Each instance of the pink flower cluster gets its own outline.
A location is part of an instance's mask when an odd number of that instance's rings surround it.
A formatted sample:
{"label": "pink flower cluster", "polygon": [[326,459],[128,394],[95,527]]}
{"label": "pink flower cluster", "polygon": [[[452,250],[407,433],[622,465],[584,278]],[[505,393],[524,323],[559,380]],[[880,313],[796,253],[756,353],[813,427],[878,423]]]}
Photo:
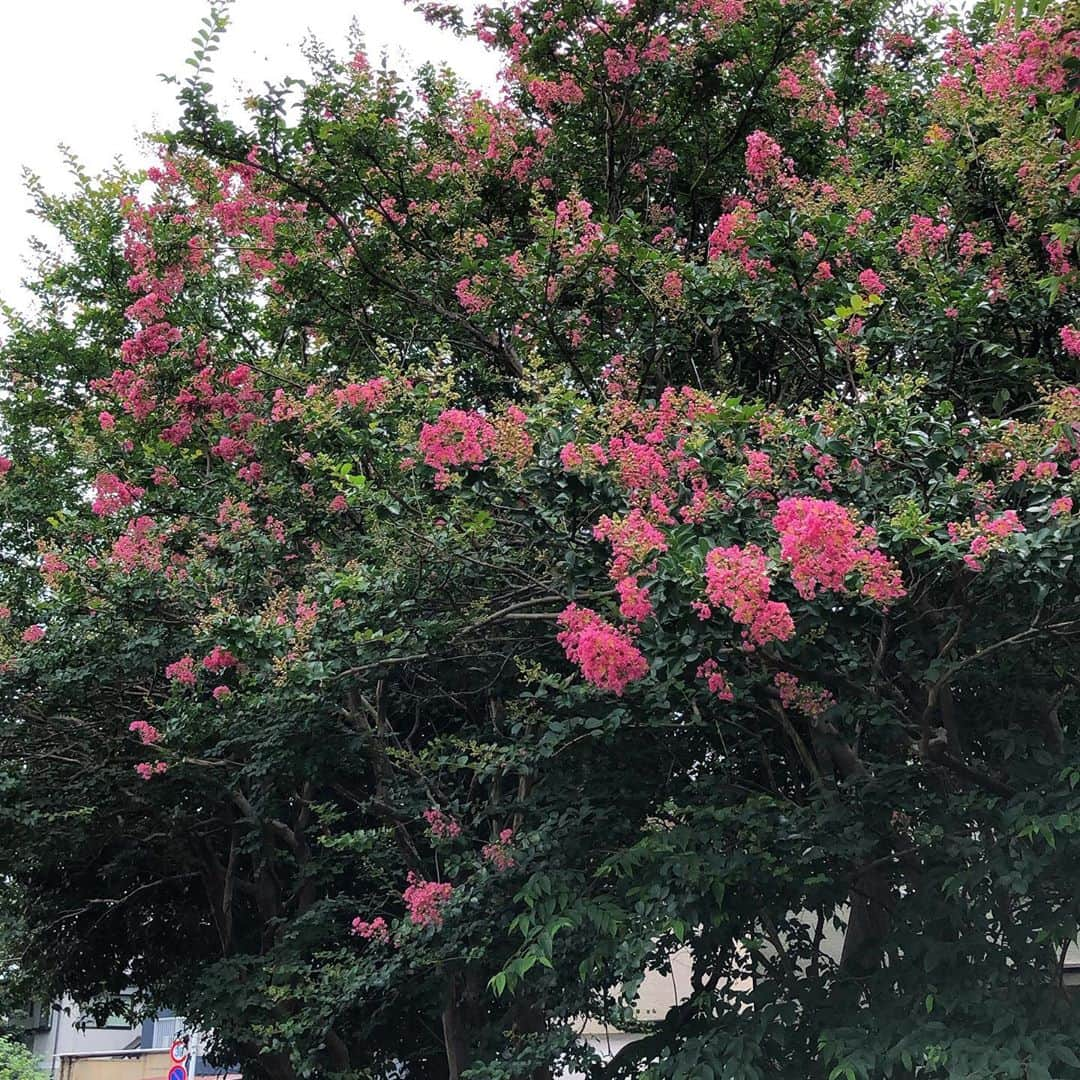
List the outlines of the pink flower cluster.
{"label": "pink flower cluster", "polygon": [[868,293],[880,295],[884,293],[886,288],[883,282],[877,273],[872,269],[863,269],[858,276],[858,280],[861,288]]}
{"label": "pink flower cluster", "polygon": [[482,288],[487,282],[481,274],[460,279],[455,286],[455,293],[462,308],[470,314],[477,314],[487,310],[493,305],[493,299],[478,292],[477,288]]}
{"label": "pink flower cluster", "polygon": [[166,666],[165,671],[165,677],[169,680],[184,686],[194,686],[197,678],[194,658],[190,655],[186,655],[180,659]]}
{"label": "pink flower cluster", "polygon": [[451,409],[442,411],[435,423],[423,425],[419,440],[419,446],[426,464],[436,470],[436,486],[443,487],[449,482],[448,466],[479,466],[485,462],[495,435],[493,425],[481,414],[458,409]]}
{"label": "pink flower cluster", "polygon": [[159,775],[167,772],[168,766],[166,762],[160,760],[154,763],[146,762],[139,763],[134,766],[135,771],[141,780],[148,781],[155,775]]}
{"label": "pink flower cluster", "polygon": [[95,496],[91,508],[94,514],[100,516],[109,516],[117,513],[122,509],[130,505],[145,493],[145,489],[128,484],[112,473],[99,473],[94,482]]}
{"label": "pink flower cluster", "polygon": [[720,215],[715,226],[708,239],[708,261],[713,261],[724,255],[730,256],[738,261],[743,270],[752,281],[758,276],[758,270],[766,264],[760,259],[752,258],[749,253],[749,243],[751,231],[757,222],[757,216],[748,200],[742,200],[730,211]]}
{"label": "pink flower cluster", "polygon": [[960,31],[953,31],[948,40],[947,60],[954,69],[972,68],[982,92],[994,100],[1012,98],[1032,106],[1040,93],[1057,94],[1067,90],[1071,62],[1080,48],[1080,35],[1066,27],[1060,18],[1044,18],[1020,23],[1007,20],[1000,24],[993,40],[976,50]]}
{"label": "pink flower cluster", "polygon": [[[721,25],[728,25],[739,21],[745,13],[745,0],[687,0],[686,5],[687,13],[693,15],[705,14]],[[712,35],[706,33],[707,38]]]}
{"label": "pink flower cluster", "polygon": [[58,553],[47,551],[42,554],[40,571],[43,578],[50,587],[55,587],[59,577],[70,570],[70,566]]}
{"label": "pink flower cluster", "polygon": [[599,688],[621,696],[629,684],[644,677],[649,669],[648,662],[626,634],[614,627],[595,612],[572,603],[560,614],[558,622],[562,629],[556,639],[563,648],[568,659],[579,667],[585,679]]}
{"label": "pink flower cluster", "polygon": [[995,519],[985,512],[978,514],[974,525],[962,526],[954,522],[948,524],[947,528],[950,537],[955,543],[970,537],[969,549],[963,560],[966,566],[974,572],[980,572],[985,567],[980,560],[987,554],[1001,549],[1009,535],[1026,531],[1015,510],[1007,510]]}
{"label": "pink flower cluster", "polygon": [[155,573],[161,570],[163,561],[162,538],[154,535],[156,524],[152,518],[143,515],[128,522],[123,534],[114,541],[111,550],[111,559],[129,573],[139,568]]}
{"label": "pink flower cluster", "polygon": [[727,682],[724,674],[720,671],[718,662],[714,659],[708,659],[699,665],[696,672],[697,677],[706,680],[708,690],[720,700],[729,702],[734,700],[734,694]]}
{"label": "pink flower cluster", "polygon": [[402,895],[408,909],[410,922],[417,926],[432,926],[437,928],[443,926],[443,907],[452,900],[453,888],[451,883],[426,881],[410,870],[407,877],[407,887]]}
{"label": "pink flower cluster", "polygon": [[155,727],[146,721],[142,720],[135,720],[129,726],[129,731],[133,732],[138,735],[141,741],[144,745],[152,745],[160,741],[161,735]]}
{"label": "pink flower cluster", "polygon": [[219,645],[215,645],[202,661],[202,666],[209,672],[219,674],[228,668],[236,665],[239,661],[231,652]]}
{"label": "pink flower cluster", "polygon": [[815,596],[818,589],[843,590],[848,575],[856,571],[862,575],[861,593],[883,604],[904,596],[899,567],[875,547],[876,535],[869,527],[859,528],[847,510],[834,501],[809,498],[786,498],[779,503],[771,524],[779,532],[782,557],[790,564],[792,580],[801,597],[809,600]]}
{"label": "pink flower cluster", "polygon": [[615,587],[620,603],[620,614],[629,621],[636,623],[642,623],[653,614],[654,609],[647,587],[640,584],[638,577],[633,574],[617,580]]}
{"label": "pink flower cluster", "polygon": [[387,398],[389,385],[386,379],[378,377],[361,384],[351,383],[342,388],[333,390],[333,397],[336,405],[339,409],[346,408],[361,408],[365,411],[369,412],[381,405]]}
{"label": "pink flower cluster", "polygon": [[37,643],[44,638],[46,632],[44,626],[37,623],[26,628],[23,632],[21,636],[23,642],[29,644]]}
{"label": "pink flower cluster", "polygon": [[526,429],[527,415],[519,407],[511,406],[502,415],[490,420],[479,412],[456,409],[443,410],[434,423],[423,424],[418,444],[425,463],[436,470],[435,486],[442,489],[450,483],[449,467],[479,467],[492,455],[501,460],[523,466],[533,454],[533,442]]}
{"label": "pink flower cluster", "polygon": [[785,708],[792,709],[810,718],[818,717],[834,704],[835,700],[832,694],[827,690],[803,686],[795,675],[785,672],[778,672],[774,677],[774,683],[779,692],[781,702]]}
{"label": "pink flower cluster", "polygon": [[682,298],[684,286],[683,278],[679,271],[675,270],[671,270],[666,273],[661,283],[660,290],[667,299],[673,302],[680,300]]}
{"label": "pink flower cluster", "polygon": [[791,639],[796,629],[787,604],[769,599],[771,584],[767,571],[767,558],[758,546],[751,544],[742,549],[736,545],[710,550],[705,561],[706,595],[710,603],[726,608],[735,622],[744,627],[742,636],[750,647]]}
{"label": "pink flower cluster", "polygon": [[383,944],[390,943],[390,930],[384,918],[379,916],[369,922],[365,921],[358,917],[354,918],[351,925],[351,931],[353,935]]}
{"label": "pink flower cluster", "polygon": [[744,448],[744,455],[747,462],[746,466],[747,478],[753,483],[765,485],[769,484],[773,481],[774,477],[770,456],[765,452]]}
{"label": "pink flower cluster", "polygon": [[514,833],[512,829],[506,828],[499,833],[498,840],[484,846],[481,853],[483,858],[494,866],[497,871],[504,871],[515,867],[515,861],[511,853],[510,848]]}
{"label": "pink flower cluster", "polygon": [[638,508],[634,508],[623,518],[614,518],[604,515],[593,529],[594,538],[599,541],[610,541],[612,548],[611,577],[616,580],[624,576],[635,563],[641,563],[653,552],[665,552],[668,546],[663,532]]}
{"label": "pink flower cluster", "polygon": [[604,64],[608,78],[613,83],[618,83],[637,75],[641,69],[638,60],[638,51],[636,45],[628,44],[624,50],[609,48],[605,50],[603,56]]}
{"label": "pink flower cluster", "polygon": [[458,822],[437,808],[431,808],[423,812],[423,816],[428,825],[431,836],[441,839],[453,839],[460,835],[461,828]]}
{"label": "pink flower cluster", "polygon": [[571,105],[580,103],[584,98],[584,92],[568,72],[563,72],[559,82],[547,81],[537,78],[531,80],[526,87],[540,109],[549,114],[557,104]]}
{"label": "pink flower cluster", "polygon": [[783,160],[783,151],[781,146],[764,131],[756,130],[747,137],[746,142],[745,163],[747,172],[751,179],[759,184],[764,182],[768,177],[777,173]]}
{"label": "pink flower cluster", "polygon": [[948,237],[949,230],[947,225],[943,223],[935,224],[931,218],[924,215],[912,214],[909,219],[908,227],[903,232],[896,246],[899,252],[911,259],[917,259],[923,256],[933,257]]}

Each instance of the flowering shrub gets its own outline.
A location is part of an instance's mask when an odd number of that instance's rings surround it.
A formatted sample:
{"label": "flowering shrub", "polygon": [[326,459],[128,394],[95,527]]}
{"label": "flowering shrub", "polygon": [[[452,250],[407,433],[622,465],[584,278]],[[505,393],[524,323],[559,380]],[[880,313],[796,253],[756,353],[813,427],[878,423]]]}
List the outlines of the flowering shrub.
{"label": "flowering shrub", "polygon": [[[505,71],[497,100],[430,70],[409,84],[350,41],[343,60],[313,47],[311,77],[223,110],[205,68],[225,19],[215,8],[180,93],[182,114],[146,174],[79,178],[71,195],[34,200],[63,241],[34,279],[35,312],[13,317],[0,348],[0,883],[21,920],[9,930],[38,993],[100,1003],[122,985],[215,1031],[216,1053],[261,1080],[318,1076],[842,1076],[1073,1075],[1076,1026],[1060,974],[1079,917],[1071,868],[1077,860],[1078,483],[1077,35],[1063,8],[1010,17],[889,6],[726,0],[528,0],[502,5],[421,4],[428,17],[497,51]],[[678,1003],[605,1064],[573,1038],[582,1021],[625,1027],[633,987],[682,949],[693,959],[693,1015]]]}

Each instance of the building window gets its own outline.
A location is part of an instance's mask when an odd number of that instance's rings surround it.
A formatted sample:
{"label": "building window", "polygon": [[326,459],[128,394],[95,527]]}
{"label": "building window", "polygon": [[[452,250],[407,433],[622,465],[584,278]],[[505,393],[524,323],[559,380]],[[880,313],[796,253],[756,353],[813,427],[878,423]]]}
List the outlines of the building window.
{"label": "building window", "polygon": [[183,1017],[172,1016],[159,1018],[154,1021],[151,1045],[155,1048],[166,1048],[170,1046],[175,1038],[186,1031],[185,1022]]}

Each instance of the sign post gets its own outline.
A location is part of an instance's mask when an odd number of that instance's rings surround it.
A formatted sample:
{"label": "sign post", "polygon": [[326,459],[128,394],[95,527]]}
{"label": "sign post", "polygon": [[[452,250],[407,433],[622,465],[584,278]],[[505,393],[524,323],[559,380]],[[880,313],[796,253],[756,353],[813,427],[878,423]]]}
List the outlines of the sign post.
{"label": "sign post", "polygon": [[170,1048],[170,1059],[172,1063],[168,1073],[168,1080],[188,1080],[187,1062],[189,1054],[186,1038],[176,1038]]}

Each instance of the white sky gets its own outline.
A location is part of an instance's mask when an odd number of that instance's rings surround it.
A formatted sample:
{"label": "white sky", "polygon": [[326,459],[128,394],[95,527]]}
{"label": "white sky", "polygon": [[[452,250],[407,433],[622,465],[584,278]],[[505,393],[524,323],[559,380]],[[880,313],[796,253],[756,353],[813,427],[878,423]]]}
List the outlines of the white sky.
{"label": "white sky", "polygon": [[[4,154],[0,159],[0,296],[20,308],[26,303],[17,281],[25,274],[26,238],[43,230],[31,215],[20,172],[25,165],[41,176],[50,191],[69,186],[57,143],[68,144],[92,174],[103,169],[119,154],[127,166],[145,165],[137,135],[156,126],[169,126],[176,119],[175,90],[156,77],[162,72],[184,76],[191,71],[183,61],[194,50],[190,40],[210,6],[206,0],[13,0],[4,6],[0,48],[0,96]],[[367,38],[367,50],[374,60],[384,49],[399,70],[427,61],[446,61],[474,84],[493,86],[497,65],[475,42],[461,42],[429,25],[398,0],[235,0],[230,13],[230,24],[214,63],[218,99],[238,97],[237,85],[252,89],[287,75],[304,76],[307,72],[298,45],[309,33],[343,52],[349,21],[355,16]]]}

